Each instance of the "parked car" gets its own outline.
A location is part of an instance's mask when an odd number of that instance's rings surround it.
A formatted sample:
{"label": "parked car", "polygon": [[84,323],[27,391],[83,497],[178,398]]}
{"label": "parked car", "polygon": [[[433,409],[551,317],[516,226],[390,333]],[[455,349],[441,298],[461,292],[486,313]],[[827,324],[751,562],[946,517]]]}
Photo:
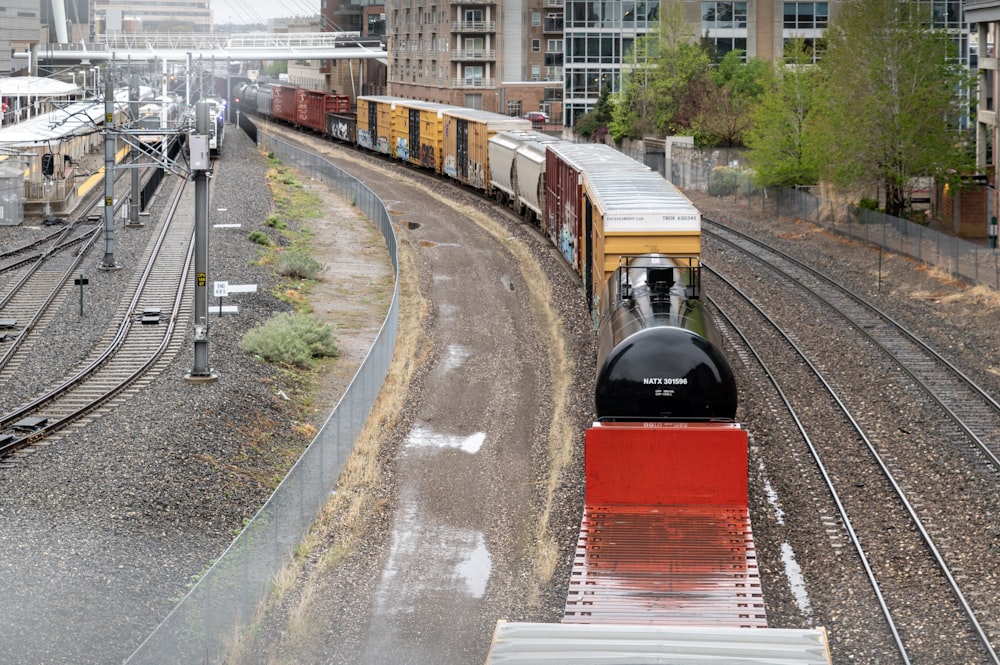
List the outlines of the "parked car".
{"label": "parked car", "polygon": [[531,121],[534,123],[546,123],[549,121],[549,117],[547,113],[540,111],[531,111],[524,114],[523,118]]}

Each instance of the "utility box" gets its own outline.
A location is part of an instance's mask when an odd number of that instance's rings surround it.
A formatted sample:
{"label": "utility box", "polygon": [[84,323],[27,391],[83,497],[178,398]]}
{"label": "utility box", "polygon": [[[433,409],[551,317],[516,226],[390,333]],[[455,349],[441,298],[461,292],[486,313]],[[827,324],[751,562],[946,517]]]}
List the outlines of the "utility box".
{"label": "utility box", "polygon": [[204,134],[193,134],[188,137],[189,153],[190,151],[189,162],[192,170],[209,170],[210,164],[209,136]]}
{"label": "utility box", "polygon": [[24,220],[24,169],[16,166],[1,165],[0,170],[0,226],[14,226],[22,224]]}

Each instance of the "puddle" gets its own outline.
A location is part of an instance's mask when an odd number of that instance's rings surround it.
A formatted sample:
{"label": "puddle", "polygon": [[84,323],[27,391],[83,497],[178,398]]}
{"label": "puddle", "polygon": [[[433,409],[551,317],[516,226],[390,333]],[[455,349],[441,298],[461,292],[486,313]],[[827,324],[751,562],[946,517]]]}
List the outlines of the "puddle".
{"label": "puddle", "polygon": [[800,567],[795,558],[794,551],[789,543],[783,542],[781,549],[781,557],[785,567],[785,573],[789,583],[795,602],[802,614],[812,622],[812,616],[811,605],[806,588],[805,581]]}
{"label": "puddle", "polygon": [[437,374],[445,374],[460,367],[469,358],[471,354],[467,347],[460,345],[449,345],[437,369]]}
{"label": "puddle", "polygon": [[409,433],[404,444],[405,449],[422,448],[457,449],[470,454],[478,453],[486,439],[486,432],[477,432],[470,435],[454,435],[435,432],[421,425],[417,425]]}

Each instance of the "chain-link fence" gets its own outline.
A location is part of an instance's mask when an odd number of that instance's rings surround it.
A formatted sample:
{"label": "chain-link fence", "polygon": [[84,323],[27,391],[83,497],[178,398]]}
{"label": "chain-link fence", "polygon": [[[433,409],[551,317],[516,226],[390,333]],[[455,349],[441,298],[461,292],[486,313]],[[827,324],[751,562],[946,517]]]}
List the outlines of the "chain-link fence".
{"label": "chain-link fence", "polygon": [[388,315],[369,353],[328,420],[267,502],[223,554],[162,623],[125,662],[129,665],[160,664],[182,665],[186,663],[201,665],[220,662],[231,640],[254,615],[262,598],[270,591],[276,573],[288,563],[293,552],[317,518],[358,438],[385,380],[394,350],[398,326],[398,279],[397,242],[386,207],[380,199],[363,184],[324,159],[269,135],[266,147],[281,160],[324,180],[357,206],[383,233],[397,283]]}
{"label": "chain-link fence", "polygon": [[699,191],[777,216],[795,217],[812,223],[834,233],[868,243],[878,248],[914,258],[973,284],[980,284],[1000,289],[1000,252],[985,245],[936,231],[921,224],[825,198],[818,197],[807,191],[782,187],[762,188],[754,184],[751,173],[739,155],[732,152],[673,146],[672,157],[667,163],[670,181],[681,188]]}

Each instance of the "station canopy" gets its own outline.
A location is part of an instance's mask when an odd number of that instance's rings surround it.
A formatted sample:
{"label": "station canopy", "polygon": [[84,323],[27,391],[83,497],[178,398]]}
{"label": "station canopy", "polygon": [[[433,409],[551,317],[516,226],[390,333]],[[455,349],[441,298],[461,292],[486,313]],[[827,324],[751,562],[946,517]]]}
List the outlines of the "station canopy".
{"label": "station canopy", "polygon": [[68,96],[82,93],[82,89],[77,85],[45,77],[23,76],[21,77],[12,77],[0,78],[0,96],[9,97],[33,97],[38,96],[51,97]]}

